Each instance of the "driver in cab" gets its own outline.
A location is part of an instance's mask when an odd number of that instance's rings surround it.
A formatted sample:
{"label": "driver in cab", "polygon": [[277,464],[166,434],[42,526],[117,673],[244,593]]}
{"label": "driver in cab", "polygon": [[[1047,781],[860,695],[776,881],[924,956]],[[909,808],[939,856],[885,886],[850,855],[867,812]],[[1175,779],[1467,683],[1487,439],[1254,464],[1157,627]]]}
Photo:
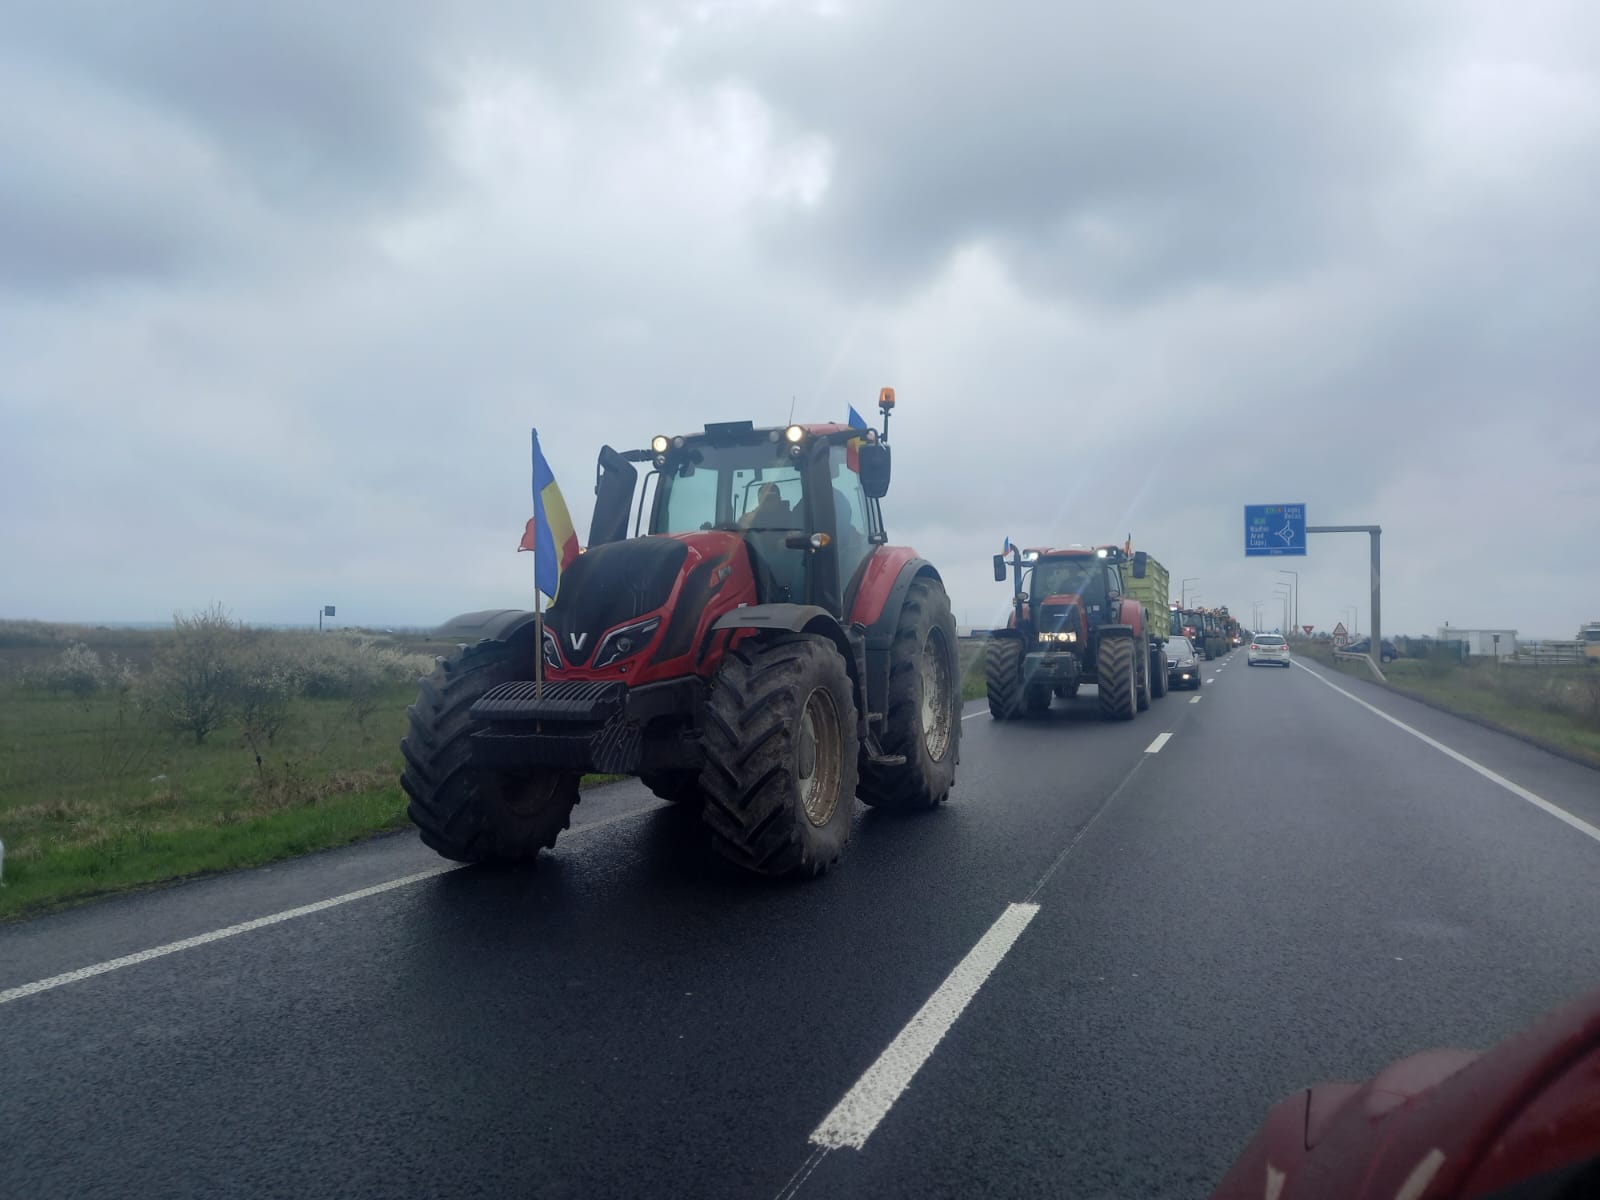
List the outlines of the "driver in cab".
{"label": "driver in cab", "polygon": [[790,530],[799,528],[793,508],[781,495],[777,485],[771,482],[762,485],[758,494],[758,504],[741,518],[739,524],[741,531],[758,530]]}

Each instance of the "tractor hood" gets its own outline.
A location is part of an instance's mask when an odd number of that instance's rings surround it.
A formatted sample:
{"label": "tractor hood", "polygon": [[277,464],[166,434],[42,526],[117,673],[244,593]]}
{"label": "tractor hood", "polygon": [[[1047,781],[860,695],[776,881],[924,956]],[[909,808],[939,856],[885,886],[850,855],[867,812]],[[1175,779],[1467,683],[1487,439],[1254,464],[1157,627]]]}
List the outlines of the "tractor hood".
{"label": "tractor hood", "polygon": [[639,537],[597,546],[580,555],[561,577],[557,599],[547,614],[546,666],[568,678],[626,678],[635,683],[662,673],[684,673],[681,664],[668,672],[667,663],[694,654],[711,622],[724,612],[755,599],[753,580],[742,537],[734,532],[711,531]]}

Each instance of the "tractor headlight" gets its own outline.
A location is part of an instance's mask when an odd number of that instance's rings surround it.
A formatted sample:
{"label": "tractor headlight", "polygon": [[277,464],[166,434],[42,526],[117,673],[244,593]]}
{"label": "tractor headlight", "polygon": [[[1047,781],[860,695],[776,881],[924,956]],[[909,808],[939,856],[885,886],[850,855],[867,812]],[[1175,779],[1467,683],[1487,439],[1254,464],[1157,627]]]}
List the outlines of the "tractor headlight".
{"label": "tractor headlight", "polygon": [[796,445],[803,441],[805,434],[803,427],[796,425],[791,425],[785,431],[785,439],[791,444]]}
{"label": "tractor headlight", "polygon": [[660,617],[654,617],[649,619],[626,626],[607,635],[596,652],[595,658],[591,666],[596,669],[603,668],[644,648],[660,624]]}
{"label": "tractor headlight", "polygon": [[651,442],[651,448],[655,455],[663,455],[667,452],[671,445],[670,440],[666,435],[656,435]]}
{"label": "tractor headlight", "polygon": [[1075,644],[1077,640],[1077,631],[1044,631],[1039,634],[1040,642],[1067,644]]}

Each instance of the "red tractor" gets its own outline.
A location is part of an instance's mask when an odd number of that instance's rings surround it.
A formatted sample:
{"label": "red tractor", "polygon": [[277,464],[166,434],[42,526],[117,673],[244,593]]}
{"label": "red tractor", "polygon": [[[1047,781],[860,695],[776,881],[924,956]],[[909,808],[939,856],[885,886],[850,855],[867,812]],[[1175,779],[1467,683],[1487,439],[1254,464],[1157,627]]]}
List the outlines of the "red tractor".
{"label": "red tractor", "polygon": [[[817,875],[836,861],[850,836],[854,795],[877,808],[916,810],[940,805],[953,787],[961,727],[957,640],[950,604],[938,572],[911,549],[888,546],[880,503],[891,481],[887,429],[894,391],[880,394],[884,431],[822,423],[761,430],[748,421],[710,424],[700,434],[655,437],[648,451],[601,450],[589,546],[565,572],[546,618],[518,610],[466,614],[445,627],[477,640],[437,664],[410,710],[402,782],[423,841],[444,856],[463,861],[530,860],[567,826],[584,772],[635,774],[662,798],[698,807],[718,852],[760,875]],[[629,538],[638,474],[635,462],[650,464]],[[637,535],[649,499],[647,533]]]}
{"label": "red tractor", "polygon": [[1142,573],[1147,558],[1142,550],[1131,557],[1118,545],[1056,549],[1017,549],[994,557],[995,581],[1004,582],[1010,569],[1014,588],[1013,611],[1006,628],[994,632],[986,653],[986,686],[991,715],[999,721],[1046,712],[1054,696],[1072,698],[1082,683],[1095,683],[1101,712],[1106,719],[1129,720],[1149,706],[1152,697],[1166,694],[1166,671],[1151,675],[1143,605],[1129,595],[1122,573],[1126,568]]}

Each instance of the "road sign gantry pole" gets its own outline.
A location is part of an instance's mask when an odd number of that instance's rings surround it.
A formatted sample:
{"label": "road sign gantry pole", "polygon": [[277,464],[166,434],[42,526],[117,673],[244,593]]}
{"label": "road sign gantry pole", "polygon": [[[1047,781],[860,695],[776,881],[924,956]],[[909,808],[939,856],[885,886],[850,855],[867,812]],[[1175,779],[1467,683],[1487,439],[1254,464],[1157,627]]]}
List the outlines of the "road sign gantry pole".
{"label": "road sign gantry pole", "polygon": [[1380,664],[1382,660],[1381,601],[1381,525],[1343,525],[1309,526],[1305,527],[1307,533],[1337,533],[1364,532],[1370,536],[1370,613],[1369,617],[1370,637],[1369,661],[1374,672],[1382,679]]}

